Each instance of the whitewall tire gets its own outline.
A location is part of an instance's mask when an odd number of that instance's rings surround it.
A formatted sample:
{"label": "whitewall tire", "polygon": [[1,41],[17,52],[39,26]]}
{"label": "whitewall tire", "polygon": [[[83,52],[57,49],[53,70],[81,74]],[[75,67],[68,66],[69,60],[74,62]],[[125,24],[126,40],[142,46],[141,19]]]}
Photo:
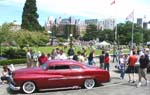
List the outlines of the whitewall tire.
{"label": "whitewall tire", "polygon": [[86,79],[84,82],[84,87],[87,89],[92,89],[95,85],[95,80],[93,79]]}
{"label": "whitewall tire", "polygon": [[33,93],[36,89],[36,84],[35,86],[34,82],[28,81],[26,82],[22,85],[22,88],[23,92],[27,93],[28,94]]}

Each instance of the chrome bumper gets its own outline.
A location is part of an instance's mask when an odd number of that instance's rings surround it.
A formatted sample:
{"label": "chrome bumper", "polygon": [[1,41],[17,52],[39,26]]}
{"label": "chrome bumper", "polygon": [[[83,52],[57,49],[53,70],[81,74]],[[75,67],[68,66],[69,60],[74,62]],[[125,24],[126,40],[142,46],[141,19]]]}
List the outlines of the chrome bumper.
{"label": "chrome bumper", "polygon": [[12,84],[9,84],[9,87],[11,90],[18,91],[20,90],[20,87],[16,87]]}

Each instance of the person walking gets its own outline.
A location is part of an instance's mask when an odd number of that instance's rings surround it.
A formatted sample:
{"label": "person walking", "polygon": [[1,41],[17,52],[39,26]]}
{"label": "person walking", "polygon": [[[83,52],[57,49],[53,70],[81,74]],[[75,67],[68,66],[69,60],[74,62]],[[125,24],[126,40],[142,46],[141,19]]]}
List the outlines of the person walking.
{"label": "person walking", "polygon": [[96,50],[92,50],[89,55],[88,58],[88,63],[89,65],[93,65],[94,63],[95,51]]}
{"label": "person walking", "polygon": [[113,63],[114,63],[116,59],[116,63],[117,61],[118,63],[117,52],[116,48],[113,48]]}
{"label": "person walking", "polygon": [[138,75],[139,75],[139,78],[137,86],[138,87],[142,86],[141,85],[141,79],[142,77],[146,80],[146,84],[148,87],[149,82],[147,78],[147,73],[146,72],[147,70],[146,69],[148,65],[149,61],[149,58],[143,53],[142,53],[140,58],[139,61],[140,63]]}
{"label": "person walking", "polygon": [[109,53],[106,53],[104,59],[104,68],[106,71],[106,68],[108,72],[109,70],[109,66],[110,60]]}
{"label": "person walking", "polygon": [[[135,74],[134,76],[135,70],[135,63],[137,62],[138,58],[138,57],[135,52],[136,51],[133,51],[133,55],[130,55],[128,62],[128,66],[129,74],[129,82],[130,82],[134,83],[135,81]],[[131,73],[132,75],[132,80],[131,77]]]}
{"label": "person walking", "polygon": [[105,52],[103,50],[102,53],[99,57],[100,67],[100,68],[104,68],[104,62]]}
{"label": "person walking", "polygon": [[119,64],[120,62],[119,66],[120,64],[120,78],[123,79],[124,79],[125,71],[125,64],[126,66],[125,62],[126,64],[125,59],[123,54],[120,54]]}

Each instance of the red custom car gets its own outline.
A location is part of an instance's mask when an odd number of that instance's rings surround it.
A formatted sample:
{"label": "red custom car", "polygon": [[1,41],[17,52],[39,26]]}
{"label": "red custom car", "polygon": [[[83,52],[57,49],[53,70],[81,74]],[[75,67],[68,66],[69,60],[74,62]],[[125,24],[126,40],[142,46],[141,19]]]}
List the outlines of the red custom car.
{"label": "red custom car", "polygon": [[79,62],[71,60],[50,60],[52,61],[48,61],[40,67],[29,68],[25,68],[17,70],[12,73],[12,76],[11,81],[9,87],[13,90],[21,90],[26,93],[32,93],[37,90],[41,90],[61,88],[66,88],[84,87],[88,89],[94,88],[93,87],[97,84],[103,83],[105,82],[109,82],[110,78],[109,72],[105,70],[95,67],[87,65],[85,65]]}

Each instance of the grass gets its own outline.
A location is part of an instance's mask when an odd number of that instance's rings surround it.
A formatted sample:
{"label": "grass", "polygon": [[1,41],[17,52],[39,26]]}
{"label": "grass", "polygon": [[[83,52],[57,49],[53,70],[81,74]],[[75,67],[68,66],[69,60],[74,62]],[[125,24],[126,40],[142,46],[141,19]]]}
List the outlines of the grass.
{"label": "grass", "polygon": [[[53,49],[54,49],[58,48],[62,50],[67,54],[67,52],[69,48],[70,47],[66,47],[66,48],[63,46],[48,46],[44,47],[31,47],[31,49],[37,52],[38,51],[43,52],[47,54],[47,53],[51,53]],[[83,52],[81,47],[77,46],[76,46],[74,47],[73,47],[76,54],[78,50],[79,51]],[[95,55],[100,55],[102,50],[100,49],[95,49]],[[90,47],[86,47],[87,53],[87,55],[90,53],[91,49]],[[129,49],[124,49],[123,52],[125,53],[129,53]],[[113,54],[112,48],[109,52],[111,54]]]}
{"label": "grass", "polygon": [[[58,48],[62,50],[67,54],[67,51],[68,51],[69,47],[69,46],[65,48],[64,46],[44,46],[44,47],[28,47],[31,48],[34,51],[38,52],[38,51],[43,52],[47,54],[52,52],[52,50]],[[80,46],[74,46],[73,48],[74,48],[76,54],[77,53],[77,51],[80,51],[83,52],[82,49]],[[100,55],[102,50],[101,49],[95,49],[95,55]],[[87,52],[86,51],[87,55],[90,53],[91,49],[90,47],[86,47]],[[124,53],[129,53],[129,49],[125,49],[123,50]],[[111,54],[114,52],[111,50],[108,52]],[[9,48],[9,47],[5,47],[5,48]],[[13,48],[16,48],[16,47],[13,47]],[[26,48],[24,48],[25,50]],[[4,48],[4,47],[3,47]]]}

